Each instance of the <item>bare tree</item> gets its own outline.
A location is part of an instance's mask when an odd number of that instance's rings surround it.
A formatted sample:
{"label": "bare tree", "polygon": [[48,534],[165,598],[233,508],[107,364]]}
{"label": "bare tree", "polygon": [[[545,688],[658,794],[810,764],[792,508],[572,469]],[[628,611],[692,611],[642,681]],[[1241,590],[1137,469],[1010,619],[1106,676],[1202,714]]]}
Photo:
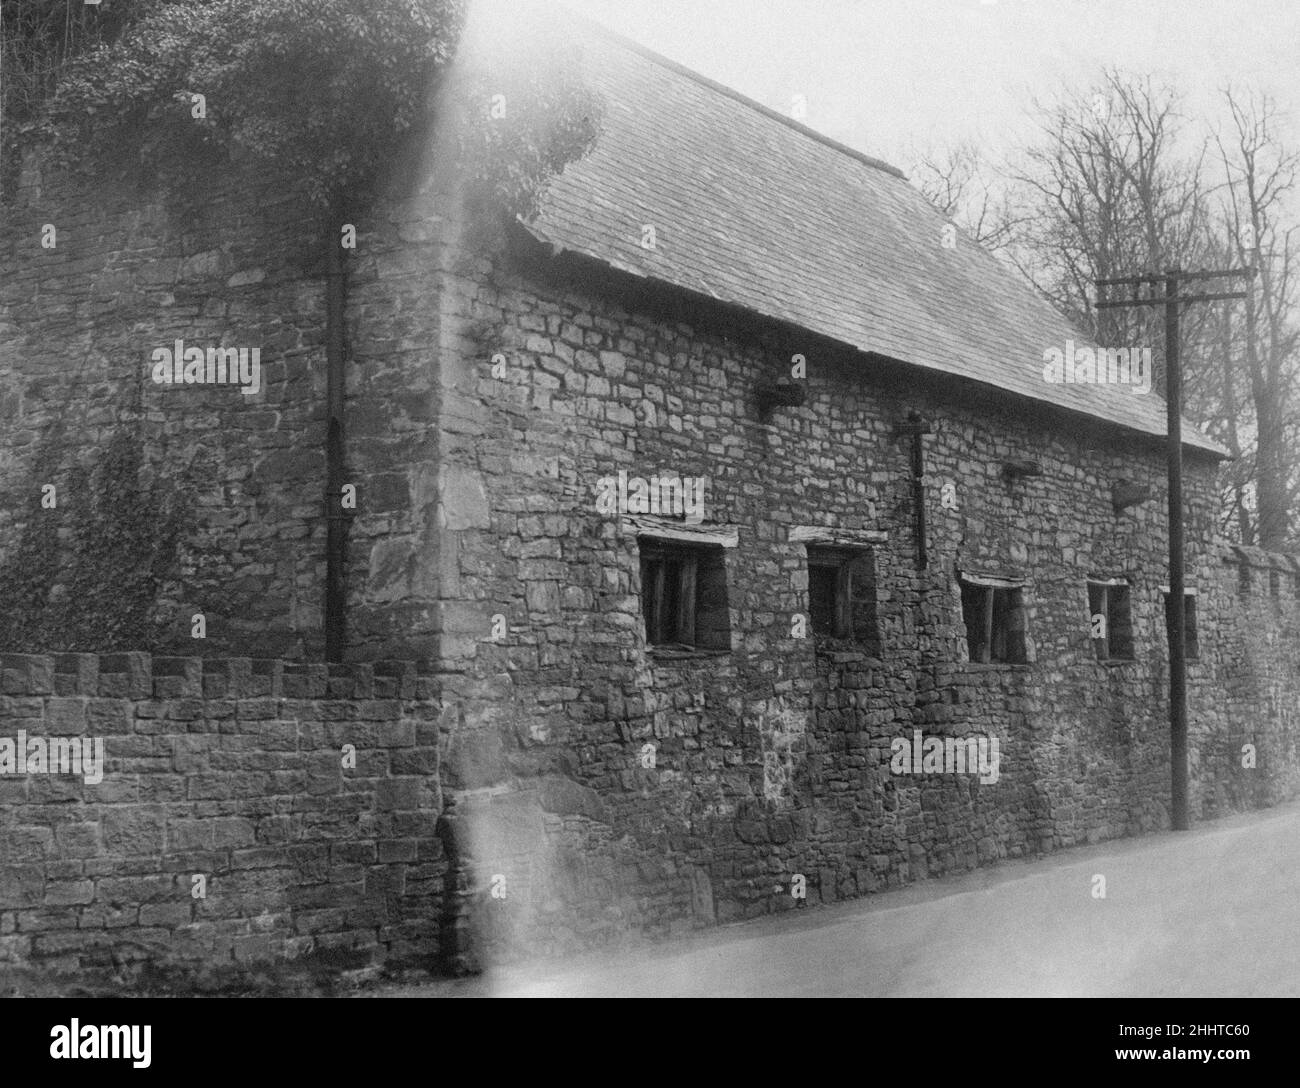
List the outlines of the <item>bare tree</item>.
{"label": "bare tree", "polygon": [[945,151],[927,150],[915,154],[909,173],[911,180],[940,212],[960,227],[978,244],[997,254],[1015,237],[1019,222],[1012,208],[1005,184],[995,180],[995,172],[977,145],[970,141],[964,141]]}
{"label": "bare tree", "polygon": [[1234,337],[1221,335],[1224,408],[1236,410],[1231,436],[1238,442],[1243,431],[1254,436],[1253,483],[1256,524],[1252,532],[1245,487],[1236,495],[1238,528],[1243,541],[1274,549],[1283,548],[1292,532],[1291,508],[1300,490],[1300,459],[1298,455],[1297,376],[1300,329],[1294,319],[1296,296],[1296,225],[1286,222],[1285,196],[1295,188],[1300,155],[1285,146],[1277,133],[1277,107],[1267,95],[1226,88],[1222,95],[1231,119],[1228,133],[1217,132],[1214,139],[1224,178],[1219,194],[1219,232],[1235,263],[1252,265],[1258,274],[1245,307],[1244,329]]}
{"label": "bare tree", "polygon": [[1229,130],[1202,141],[1187,133],[1174,89],[1112,68],[1097,87],[1063,93],[1049,104],[1034,103],[1041,131],[997,177],[986,158],[970,143],[915,157],[913,180],[938,208],[1023,274],[1062,313],[1103,344],[1152,346],[1157,365],[1156,388],[1163,389],[1163,313],[1159,307],[1098,311],[1093,284],[1100,278],[1185,269],[1255,266],[1259,271],[1247,304],[1188,306],[1182,321],[1185,411],[1233,454],[1220,473],[1221,531],[1243,542],[1280,549],[1292,534],[1291,506],[1300,498],[1300,330],[1295,321],[1297,228],[1287,219],[1286,198],[1294,188],[1300,159],[1279,137],[1276,107],[1265,95],[1224,91]]}
{"label": "bare tree", "polygon": [[1180,148],[1182,123],[1174,90],[1109,69],[1098,87],[1062,95],[1053,105],[1034,104],[1044,120],[1039,138],[1022,152],[1022,163],[1012,179],[1022,192],[1023,226],[1008,247],[1016,264],[1067,317],[1104,343],[1161,343],[1158,315],[1147,309],[1097,311],[1094,286],[1096,279],[1198,265],[1204,258],[1205,203],[1201,182],[1201,152],[1186,154]]}

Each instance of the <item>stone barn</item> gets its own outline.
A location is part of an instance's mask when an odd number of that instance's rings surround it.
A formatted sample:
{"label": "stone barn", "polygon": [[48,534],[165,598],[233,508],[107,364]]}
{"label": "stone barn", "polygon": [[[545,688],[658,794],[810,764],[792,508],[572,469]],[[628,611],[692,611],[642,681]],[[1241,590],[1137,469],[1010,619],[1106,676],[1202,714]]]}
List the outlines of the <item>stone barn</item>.
{"label": "stone barn", "polygon": [[[107,738],[104,781],[0,775],[0,962],[15,970],[227,970],[264,964],[481,963],[663,935],[870,893],[948,872],[1169,826],[1164,405],[1151,383],[1152,344],[1091,345],[1027,285],[950,225],[899,172],[617,36],[582,29],[583,77],[605,102],[598,144],[550,183],[535,216],[486,230],[430,153],[418,186],[394,186],[360,223],[348,274],[347,461],[357,500],[349,524],[346,660],[322,664],[323,309],[320,270],[291,256],[293,224],[275,220],[275,194],[230,193],[187,216],[106,183],[91,202],[31,161],[0,247],[0,482],[14,516],[0,530],[0,556],[17,554],[32,515],[18,516],[59,457],[87,460],[124,417],[135,423],[151,471],[200,464],[195,527],[151,614],[162,634],[136,651],[71,653],[59,645],[4,646],[0,732]],[[1275,803],[1296,793],[1297,565],[1288,557],[1227,548],[1215,538],[1215,469],[1225,451],[1185,424],[1192,815],[1196,818]],[[150,352],[176,342],[260,348],[261,388],[161,386],[149,379]],[[61,223],[58,250],[38,248],[41,224]],[[75,490],[56,516],[75,517]]]}

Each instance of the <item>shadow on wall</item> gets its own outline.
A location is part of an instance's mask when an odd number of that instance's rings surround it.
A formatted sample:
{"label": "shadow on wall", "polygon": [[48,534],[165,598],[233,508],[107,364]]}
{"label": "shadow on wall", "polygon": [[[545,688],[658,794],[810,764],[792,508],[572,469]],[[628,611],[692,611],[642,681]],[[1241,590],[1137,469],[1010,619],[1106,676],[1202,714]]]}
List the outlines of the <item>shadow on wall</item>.
{"label": "shadow on wall", "polygon": [[52,428],[37,446],[30,463],[40,474],[11,489],[14,507],[21,511],[0,568],[0,650],[29,653],[32,649],[89,652],[160,650],[194,652],[189,621],[182,635],[177,605],[164,603],[165,592],[179,571],[186,542],[193,538],[198,458],[172,476],[160,478],[146,461],[139,425],[124,424],[112,429],[90,469],[73,460],[63,426]]}

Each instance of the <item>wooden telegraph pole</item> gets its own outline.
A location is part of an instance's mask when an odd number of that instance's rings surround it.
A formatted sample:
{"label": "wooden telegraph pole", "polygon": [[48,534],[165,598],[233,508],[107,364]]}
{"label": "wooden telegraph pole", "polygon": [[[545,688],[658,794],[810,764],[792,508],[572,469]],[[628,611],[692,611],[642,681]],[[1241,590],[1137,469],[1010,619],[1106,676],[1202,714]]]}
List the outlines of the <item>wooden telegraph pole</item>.
{"label": "wooden telegraph pole", "polygon": [[[1189,295],[1180,293],[1180,287],[1187,282],[1226,278],[1252,278],[1255,272],[1253,268],[1210,271],[1184,272],[1172,268],[1166,274],[1098,279],[1098,310],[1163,305],[1165,309],[1169,550],[1169,599],[1166,613],[1170,663],[1171,823],[1174,830],[1189,829],[1185,633],[1184,511],[1182,489],[1182,386],[1179,319],[1180,307],[1192,302],[1247,298],[1246,291],[1208,293]],[[1134,298],[1106,301],[1100,299],[1102,287],[1134,286]],[[1163,279],[1163,296],[1142,298],[1142,285],[1149,284],[1152,292]]]}

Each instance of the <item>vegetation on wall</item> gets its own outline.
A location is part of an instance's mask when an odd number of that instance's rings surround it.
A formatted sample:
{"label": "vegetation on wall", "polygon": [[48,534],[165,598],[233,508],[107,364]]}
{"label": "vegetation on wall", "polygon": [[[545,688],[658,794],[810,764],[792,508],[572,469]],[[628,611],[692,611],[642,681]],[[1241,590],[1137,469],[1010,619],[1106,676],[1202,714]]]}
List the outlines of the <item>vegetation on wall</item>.
{"label": "vegetation on wall", "polygon": [[[466,0],[110,0],[97,5],[69,5],[61,0],[0,0],[0,157],[10,171],[0,179],[0,198],[13,192],[18,164],[30,148],[54,174],[82,176],[91,192],[108,175],[127,176],[172,203],[200,206],[216,191],[271,192],[290,204],[267,213],[305,223],[300,242],[309,266],[327,269],[327,478],[323,514],[331,518],[346,457],[343,317],[346,307],[347,261],[340,249],[340,227],[363,218],[376,191],[411,145],[430,140],[440,126],[455,126],[456,137],[435,142],[468,184],[473,206],[508,216],[532,211],[545,180],[588,149],[597,134],[600,101],[583,86],[574,55],[548,20],[516,2],[499,8],[513,35],[477,34],[472,55],[457,66],[471,6]],[[0,645],[147,646],[147,600],[175,559],[175,510],[139,486],[141,447],[114,446],[88,479],[70,478],[66,486],[84,502],[59,547],[52,547],[47,511],[28,510],[22,540],[4,569],[0,603],[23,601],[0,618]],[[345,597],[345,544],[328,552],[326,616]],[[269,231],[249,244],[284,245],[284,231]],[[72,566],[55,571],[56,554]]]}
{"label": "vegetation on wall", "polygon": [[[321,211],[335,208],[342,199],[354,208],[387,167],[403,137],[428,125],[436,93],[449,72],[466,24],[467,0],[147,0],[126,5],[109,0],[61,27],[57,17],[64,4],[3,1],[6,70],[3,98],[7,151],[41,145],[58,168],[102,175],[105,165],[134,166],[175,193],[190,193],[218,163],[240,163]],[[485,35],[447,105],[450,116],[433,120],[461,125],[455,148],[461,167],[483,182],[508,212],[526,212],[541,183],[588,148],[598,129],[599,100],[582,86],[573,55],[547,20],[518,4],[505,17],[514,26],[528,25],[526,54],[493,53],[493,38]]]}
{"label": "vegetation on wall", "polygon": [[134,427],[122,426],[113,433],[89,469],[78,464],[40,484],[29,484],[22,519],[23,529],[11,555],[0,566],[0,650],[27,653],[34,647],[63,651],[139,650],[166,641],[154,611],[160,589],[176,572],[184,539],[192,522],[194,484],[185,473],[164,483],[148,479],[141,436]]}

